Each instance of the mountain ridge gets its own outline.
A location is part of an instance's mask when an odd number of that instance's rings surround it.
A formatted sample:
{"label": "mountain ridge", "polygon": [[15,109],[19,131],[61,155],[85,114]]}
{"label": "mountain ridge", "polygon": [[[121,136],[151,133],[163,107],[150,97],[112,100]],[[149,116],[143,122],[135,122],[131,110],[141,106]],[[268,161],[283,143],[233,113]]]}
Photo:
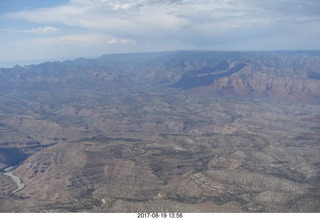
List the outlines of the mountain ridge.
{"label": "mountain ridge", "polygon": [[154,85],[161,83],[175,88],[194,89],[211,92],[216,91],[222,92],[226,90],[243,95],[261,94],[266,95],[272,94],[280,96],[294,96],[305,98],[318,99],[320,92],[320,51],[240,51],[236,52],[218,51],[177,51],[173,52],[141,53],[115,54],[103,55],[94,59],[79,58],[72,61],[56,62],[47,62],[35,65],[19,66],[0,69],[1,85],[17,86],[42,83],[57,84],[66,84],[105,83],[109,85],[145,84]]}

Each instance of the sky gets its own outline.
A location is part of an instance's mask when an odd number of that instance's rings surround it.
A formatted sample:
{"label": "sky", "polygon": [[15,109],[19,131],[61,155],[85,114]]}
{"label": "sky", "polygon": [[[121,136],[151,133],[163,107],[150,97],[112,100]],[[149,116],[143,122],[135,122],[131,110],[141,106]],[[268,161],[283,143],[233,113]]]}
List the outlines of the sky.
{"label": "sky", "polygon": [[27,64],[38,61],[73,59],[80,57],[97,57],[103,54],[184,50],[255,50],[320,50],[320,0],[270,0],[266,1],[256,0],[0,0],[0,67],[5,67],[16,64]]}

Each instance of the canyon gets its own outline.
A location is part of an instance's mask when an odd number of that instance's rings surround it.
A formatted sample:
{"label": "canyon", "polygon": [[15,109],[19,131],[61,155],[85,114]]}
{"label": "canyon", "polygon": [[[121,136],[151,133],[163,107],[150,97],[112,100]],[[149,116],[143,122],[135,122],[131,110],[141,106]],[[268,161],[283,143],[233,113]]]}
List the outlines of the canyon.
{"label": "canyon", "polygon": [[[320,212],[320,51],[223,52],[201,51],[177,51],[173,52],[118,54],[104,55],[95,59],[80,58],[72,61],[54,62],[0,69],[0,212]],[[11,174],[6,174],[8,168],[13,167]]]}

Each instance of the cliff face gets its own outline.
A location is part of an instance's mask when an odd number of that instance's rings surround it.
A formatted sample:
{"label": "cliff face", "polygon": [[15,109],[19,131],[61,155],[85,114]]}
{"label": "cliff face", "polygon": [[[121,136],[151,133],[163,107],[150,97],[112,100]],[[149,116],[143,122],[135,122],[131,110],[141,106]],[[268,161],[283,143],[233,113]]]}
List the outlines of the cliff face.
{"label": "cliff face", "polygon": [[182,67],[177,72],[179,76],[178,79],[171,77],[171,68],[167,69],[168,74],[159,74],[167,76],[161,79],[171,82],[174,87],[185,89],[194,89],[202,91],[207,91],[223,93],[232,93],[242,95],[258,95],[296,99],[319,99],[320,83],[320,55],[313,53],[302,52],[292,53],[277,52],[271,53],[255,53],[235,53],[227,54],[223,53],[219,56],[215,57],[211,54],[201,60],[197,57],[184,63],[185,69],[183,73]]}
{"label": "cliff face", "polygon": [[[320,80],[318,80],[301,75],[302,76],[291,76],[289,72],[282,75],[275,75],[276,71],[262,71],[254,72],[252,64],[248,66],[240,72],[238,72],[230,77],[224,77],[214,81],[209,86],[203,87],[197,87],[201,90],[223,91],[231,91],[243,95],[260,95],[297,98],[315,98],[319,97],[320,85]],[[287,69],[283,69],[283,72],[289,71]]]}
{"label": "cliff face", "polygon": [[320,52],[299,51],[301,52],[179,52],[105,55],[96,59],[78,59],[74,61],[56,62],[49,62],[38,65],[32,65],[23,67],[17,66],[10,69],[0,69],[0,84],[18,86],[28,84],[40,84],[44,83],[55,84],[84,84],[91,83],[114,84],[122,86],[133,84],[165,85],[181,89],[195,89],[203,91],[228,92],[244,95],[249,94],[298,97],[303,98],[319,98],[320,90]]}

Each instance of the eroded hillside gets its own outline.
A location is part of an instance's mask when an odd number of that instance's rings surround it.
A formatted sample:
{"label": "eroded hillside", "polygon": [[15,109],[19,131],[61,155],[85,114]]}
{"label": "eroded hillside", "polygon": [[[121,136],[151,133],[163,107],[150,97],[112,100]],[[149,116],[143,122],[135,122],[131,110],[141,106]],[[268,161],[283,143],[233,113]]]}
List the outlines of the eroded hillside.
{"label": "eroded hillside", "polygon": [[[145,55],[104,56],[96,60],[79,60],[58,64],[59,68],[55,70],[55,63],[51,63],[50,72],[44,65],[21,67],[1,70],[0,109],[0,162],[2,173],[9,172],[20,179],[23,184],[20,191],[16,191],[18,185],[9,174],[0,174],[0,212],[213,212],[320,212],[320,206],[320,134],[319,82],[318,78],[319,66],[317,54],[227,53],[198,53],[180,52]],[[95,69],[116,77],[103,81]],[[73,68],[59,67],[72,64]],[[14,72],[18,68],[20,72]]]}

